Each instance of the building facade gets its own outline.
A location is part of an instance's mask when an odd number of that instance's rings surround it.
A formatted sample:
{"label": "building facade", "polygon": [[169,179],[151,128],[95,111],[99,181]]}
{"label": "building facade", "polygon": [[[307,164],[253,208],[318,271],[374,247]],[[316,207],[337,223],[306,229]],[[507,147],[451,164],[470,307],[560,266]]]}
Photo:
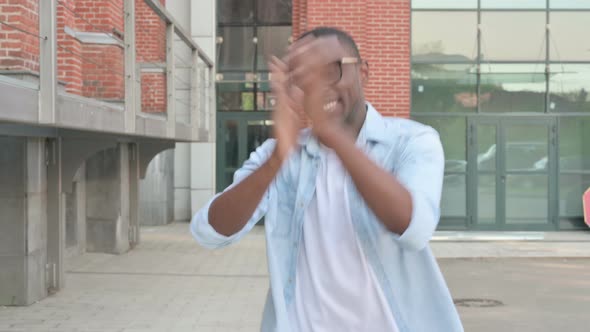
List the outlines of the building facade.
{"label": "building facade", "polygon": [[383,115],[409,117],[432,126],[439,131],[446,155],[445,176],[439,229],[462,230],[560,230],[583,229],[582,210],[582,194],[590,185],[590,45],[586,36],[590,31],[590,3],[577,0],[539,0],[517,1],[483,0],[337,0],[249,1],[219,0],[218,4],[217,147],[217,191],[231,183],[231,175],[257,145],[270,135],[269,106],[274,101],[269,91],[264,56],[270,53],[279,54],[288,43],[303,32],[318,26],[342,27],[356,39],[363,58],[369,62],[370,82],[366,89],[367,98]]}
{"label": "building facade", "polygon": [[[33,303],[65,286],[65,263],[69,257],[86,251],[117,254],[125,253],[139,242],[140,206],[167,205],[172,195],[157,191],[164,201],[150,201],[155,195],[141,195],[140,179],[145,178],[149,164],[157,154],[174,148],[177,142],[209,142],[213,132],[214,68],[212,60],[165,6],[165,2],[156,0],[0,0],[0,305],[25,305]],[[171,171],[169,176],[170,192],[173,192]]]}

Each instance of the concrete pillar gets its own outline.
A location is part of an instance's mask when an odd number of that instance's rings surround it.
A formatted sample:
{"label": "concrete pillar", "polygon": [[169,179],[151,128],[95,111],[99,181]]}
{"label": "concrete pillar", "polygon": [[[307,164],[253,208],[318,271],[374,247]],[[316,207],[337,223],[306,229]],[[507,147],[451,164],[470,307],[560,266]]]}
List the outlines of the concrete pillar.
{"label": "concrete pillar", "polygon": [[47,221],[45,212],[47,208],[46,193],[47,189],[44,140],[40,138],[0,137],[0,202],[0,275],[0,305],[28,305],[47,296],[47,289],[45,267],[47,259]]}
{"label": "concrete pillar", "polygon": [[129,204],[130,226],[129,225],[130,244],[131,248],[135,247],[139,243],[140,239],[139,204],[139,194],[140,172],[140,167],[138,145],[136,144],[129,144]]}
{"label": "concrete pillar", "polygon": [[179,221],[188,221],[191,217],[191,192],[190,188],[191,176],[191,171],[190,164],[191,166],[190,153],[190,144],[184,143],[177,143],[174,154],[174,220]]}
{"label": "concrete pillar", "polygon": [[170,223],[174,218],[173,212],[174,208],[174,150],[168,150],[160,153],[151,161],[147,169],[145,179],[140,181],[140,224],[151,226],[162,225]]}
{"label": "concrete pillar", "polygon": [[48,140],[45,148],[48,149],[47,154],[47,177],[47,207],[45,210],[37,209],[40,213],[47,212],[47,255],[48,287],[50,292],[55,292],[62,288],[65,283],[64,260],[65,250],[65,195],[62,188],[62,139],[58,137]]}
{"label": "concrete pillar", "polygon": [[191,144],[191,214],[193,215],[215,194],[215,167],[216,163],[215,142],[209,143],[195,143]]}
{"label": "concrete pillar", "polygon": [[130,222],[130,193],[129,170],[129,145],[119,143],[118,148],[103,150],[86,161],[86,169],[87,235],[87,251],[120,254],[130,250],[129,230]]}
{"label": "concrete pillar", "polygon": [[84,163],[79,169],[74,178],[72,192],[65,194],[66,198],[66,257],[71,257],[83,254],[86,250],[86,169]]}
{"label": "concrete pillar", "polygon": [[[196,143],[191,144],[190,153],[190,188],[191,196],[190,203],[192,215],[215,194],[215,179],[216,151],[214,137],[215,125],[211,129],[210,142]],[[210,59],[216,59],[216,0],[191,1],[191,34],[193,38],[201,47]],[[215,116],[215,110],[212,115]]]}

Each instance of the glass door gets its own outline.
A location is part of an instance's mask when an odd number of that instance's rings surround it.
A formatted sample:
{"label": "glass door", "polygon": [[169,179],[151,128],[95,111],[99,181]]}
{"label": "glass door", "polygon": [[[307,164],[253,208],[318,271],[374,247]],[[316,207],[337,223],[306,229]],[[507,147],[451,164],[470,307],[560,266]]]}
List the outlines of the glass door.
{"label": "glass door", "polygon": [[557,183],[556,170],[556,128],[554,119],[543,117],[526,118],[510,117],[503,118],[495,117],[485,117],[470,120],[469,131],[470,152],[469,157],[471,221],[473,228],[485,230],[545,230],[556,229],[555,195]]}
{"label": "glass door", "polygon": [[218,192],[223,190],[233,182],[233,175],[236,170],[239,169],[252,152],[272,135],[272,120],[270,120],[271,112],[218,112],[217,117],[218,126],[217,131],[217,157],[216,188]]}

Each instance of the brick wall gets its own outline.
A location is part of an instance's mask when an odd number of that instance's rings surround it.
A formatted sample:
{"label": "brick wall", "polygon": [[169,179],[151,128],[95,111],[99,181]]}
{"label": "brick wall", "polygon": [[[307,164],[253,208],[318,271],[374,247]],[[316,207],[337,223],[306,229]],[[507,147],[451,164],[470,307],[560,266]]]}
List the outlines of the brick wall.
{"label": "brick wall", "polygon": [[293,0],[293,34],[295,38],[304,32],[318,26],[331,26],[340,28],[351,34],[357,43],[361,52],[361,56],[369,62],[370,72],[370,78],[369,83],[365,90],[367,100],[373,104],[382,114],[404,117],[409,117],[410,103],[410,0]]}
{"label": "brick wall", "polygon": [[[165,64],[166,60],[166,23],[155,14],[152,9],[147,6],[143,0],[136,0],[136,54],[139,65],[143,65]],[[165,72],[144,72],[141,74],[142,100],[142,111],[152,113],[162,113],[166,112],[167,103],[166,88],[167,79]],[[165,0],[160,0],[161,3],[165,4]]]}
{"label": "brick wall", "polygon": [[[87,97],[113,101],[123,101],[125,92],[124,68],[124,50],[122,46],[115,45],[83,44],[82,56],[89,61],[83,62],[82,76],[83,84],[82,95]],[[85,19],[77,19],[77,26],[80,31],[115,34],[122,38],[124,30],[123,0],[106,1],[88,0],[76,0],[76,12]]]}
{"label": "brick wall", "polygon": [[[38,73],[39,69],[39,40],[38,38],[13,29],[0,23],[0,70],[19,71],[27,70]],[[5,22],[20,29],[25,30],[37,35],[39,34],[38,13],[38,0],[0,0],[0,21]]]}
{"label": "brick wall", "polygon": [[[123,12],[124,0],[60,0],[57,9],[58,77],[59,81],[65,83],[67,92],[87,97],[113,101],[123,101],[125,93],[124,60],[124,49],[119,45],[89,44],[82,43],[77,39],[65,32],[66,27],[77,32],[114,33],[122,37],[124,33],[124,17]],[[164,64],[166,60],[166,24],[145,4],[144,0],[136,0],[136,37],[137,59],[140,63],[157,63]],[[39,39],[0,24],[0,70],[10,70],[15,71],[30,70],[39,72]],[[39,0],[0,0],[0,20],[35,34],[39,34],[38,16]],[[142,73],[142,104],[147,112],[166,112],[166,72],[156,73]]]}
{"label": "brick wall", "polygon": [[123,0],[61,0],[58,4],[58,52],[58,74],[60,80],[66,82],[66,91],[87,97],[111,101],[124,101],[124,48],[120,45],[90,44],[81,42],[64,31],[66,27],[77,32],[89,32],[97,34],[113,34],[122,36],[124,29]]}
{"label": "brick wall", "polygon": [[[76,30],[78,29],[76,17],[72,12],[68,11],[62,6],[58,4],[57,13],[57,42],[58,46],[57,53],[57,60],[58,80],[66,84],[66,91],[73,94],[82,95],[83,84],[82,77],[82,72],[83,60],[77,54],[82,54],[82,46],[80,42],[73,37],[65,33],[66,27]],[[62,3],[75,11],[76,5],[76,0],[61,0]]]}

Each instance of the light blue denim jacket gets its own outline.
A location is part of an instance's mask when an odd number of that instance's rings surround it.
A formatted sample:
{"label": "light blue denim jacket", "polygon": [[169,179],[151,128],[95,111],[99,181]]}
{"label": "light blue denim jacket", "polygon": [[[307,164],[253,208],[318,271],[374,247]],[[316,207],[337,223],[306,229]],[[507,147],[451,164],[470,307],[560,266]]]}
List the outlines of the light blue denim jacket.
{"label": "light blue denim jacket", "polygon": [[[366,204],[349,177],[348,187],[352,220],[363,251],[375,273],[398,326],[400,332],[451,332],[464,331],[445,282],[428,244],[439,221],[444,162],[443,150],[437,132],[433,129],[410,120],[383,117],[368,103],[368,112],[357,143],[361,145],[371,159],[390,172],[407,188],[413,199],[412,219],[408,229],[401,236],[387,230]],[[244,228],[234,235],[227,237],[216,232],[208,221],[208,212],[210,204],[219,194],[212,198],[192,219],[190,229],[196,240],[206,248],[218,248],[234,243],[244,236],[264,215],[267,244],[267,256],[270,279],[270,287],[263,315],[261,332],[290,332],[289,311],[293,305],[295,272],[301,239],[304,213],[314,194],[319,157],[319,144],[308,130],[303,130],[300,139],[301,150],[293,153],[285,163],[263,197],[259,205]],[[234,175],[233,186],[251,174],[268,159],[274,148],[275,141],[270,139],[260,146]]]}

